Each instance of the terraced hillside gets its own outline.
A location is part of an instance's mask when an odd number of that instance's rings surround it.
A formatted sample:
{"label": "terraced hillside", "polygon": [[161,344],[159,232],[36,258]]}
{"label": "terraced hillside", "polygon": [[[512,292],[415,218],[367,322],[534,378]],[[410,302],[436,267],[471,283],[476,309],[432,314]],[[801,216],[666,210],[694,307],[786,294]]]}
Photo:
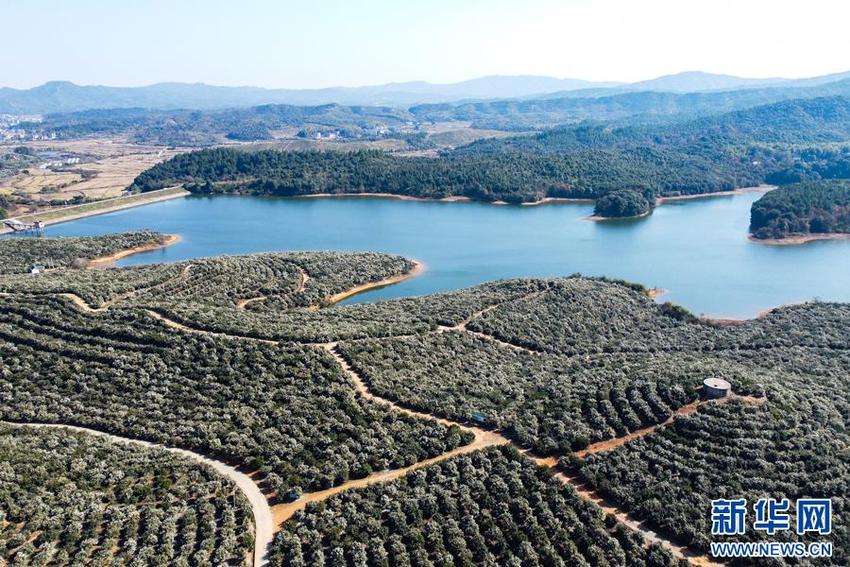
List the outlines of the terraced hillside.
{"label": "terraced hillside", "polygon": [[106,439],[61,429],[36,429],[2,425],[0,429],[0,563],[11,566],[36,565],[108,565],[117,564],[162,565],[247,565],[253,546],[253,528],[250,509],[242,493],[230,482],[208,468],[162,450],[115,443]]}
{"label": "terraced hillside", "polygon": [[279,535],[272,550],[273,564],[285,566],[326,564],[351,565],[501,565],[518,567],[523,565],[584,566],[592,565],[669,566],[676,564],[659,545],[644,547],[640,537],[623,526],[605,520],[599,509],[510,448],[488,448],[408,475],[401,480],[356,491],[347,492],[307,511],[298,522],[288,522]]}
{"label": "terraced hillside", "polygon": [[0,238],[0,274],[19,274],[29,272],[33,265],[41,265],[45,268],[60,268],[83,267],[91,260],[133,250],[155,248],[166,244],[169,240],[166,235],[148,231],[141,231],[90,237],[48,238]]}
{"label": "terraced hillside", "polygon": [[[850,305],[817,303],[778,309],[762,318],[731,326],[700,320],[674,305],[657,305],[639,285],[581,277],[497,282],[441,295],[339,307],[331,304],[351,291],[389,283],[416,272],[411,260],[378,254],[294,253],[192,260],[178,264],[105,270],[61,270],[50,274],[0,277],[0,420],[69,423],[184,448],[241,466],[265,493],[268,501],[253,509],[264,533],[280,530],[266,560],[278,565],[495,565],[669,565],[678,561],[707,565],[709,499],[725,496],[831,496],[834,500],[834,565],[846,564],[849,557],[846,498],[850,487],[847,382],[850,371]],[[702,400],[700,385],[709,376],[731,381],[734,395],[720,402]],[[258,540],[260,557],[268,537]]]}

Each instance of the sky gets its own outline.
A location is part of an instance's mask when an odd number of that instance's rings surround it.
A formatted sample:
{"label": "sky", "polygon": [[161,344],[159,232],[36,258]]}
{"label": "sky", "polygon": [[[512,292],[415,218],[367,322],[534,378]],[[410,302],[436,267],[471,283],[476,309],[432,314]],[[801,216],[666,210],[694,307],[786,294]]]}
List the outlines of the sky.
{"label": "sky", "polygon": [[804,77],[850,70],[850,2],[843,0],[281,0],[0,0],[0,86],[28,88],[50,80],[69,80],[79,84],[135,86],[167,81],[288,88],[368,85],[415,80],[445,83],[489,75],[533,74],[594,80],[635,81],[690,69],[752,77]]}

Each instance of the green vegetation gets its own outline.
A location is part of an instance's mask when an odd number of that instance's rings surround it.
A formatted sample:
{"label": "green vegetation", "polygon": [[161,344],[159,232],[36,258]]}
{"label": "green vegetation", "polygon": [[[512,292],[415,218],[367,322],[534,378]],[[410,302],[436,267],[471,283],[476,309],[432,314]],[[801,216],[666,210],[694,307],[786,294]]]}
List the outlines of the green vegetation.
{"label": "green vegetation", "polygon": [[[719,326],[701,321],[668,306],[656,305],[638,291],[622,284],[583,279],[555,280],[517,299],[501,302],[466,325],[467,330],[371,341],[342,341],[341,348],[375,393],[416,409],[501,429],[508,437],[539,452],[565,455],[584,446],[664,421],[677,409],[696,398],[702,379],[721,376],[732,383],[736,393],[767,398],[761,406],[738,401],[727,406],[708,405],[693,417],[677,419],[673,425],[609,453],[599,453],[582,462],[567,457],[565,465],[578,467],[586,480],[624,508],[683,542],[705,551],[708,539],[709,500],[720,497],[771,497],[830,496],[843,503],[850,480],[846,382],[850,365],[850,306],[819,303],[777,309],[765,317],[734,326]],[[846,528],[834,536],[838,551],[832,564],[846,564],[850,541]],[[840,503],[834,521],[846,525],[847,509]]]}
{"label": "green vegetation", "polygon": [[[408,271],[413,264],[397,256],[345,253],[289,253],[203,259],[174,264],[105,270],[61,270],[36,276],[12,274],[0,277],[0,419],[75,424],[190,449],[259,471],[264,486],[274,497],[326,488],[384,469],[408,466],[471,441],[459,427],[411,417],[358,395],[336,361],[322,348],[302,342],[338,342],[336,349],[374,394],[419,411],[501,431],[521,446],[559,457],[590,484],[652,526],[702,550],[708,542],[706,501],[721,496],[833,496],[835,564],[847,564],[849,543],[845,500],[850,479],[850,405],[846,389],[850,366],[850,305],[819,303],[777,309],[764,317],[728,327],[704,321],[675,306],[655,304],[638,284],[580,277],[505,281],[433,296],[314,310],[343,289]],[[278,565],[365,563],[384,564],[382,557],[400,558],[398,565],[519,564],[664,565],[671,560],[657,549],[643,550],[639,540],[523,458],[504,448],[475,453],[425,468],[391,483],[333,497],[296,514],[279,535],[273,556]],[[663,422],[698,398],[701,381],[711,376],[730,380],[736,394],[755,397],[723,405],[709,404],[650,435],[580,461],[571,452]],[[162,314],[189,327],[178,331],[160,320]],[[57,293],[74,293],[88,305],[76,305]]]}
{"label": "green vegetation", "polygon": [[[49,104],[36,104],[38,114],[46,115],[43,121],[18,125],[36,134],[55,134],[62,138],[109,134],[127,135],[141,142],[199,145],[214,143],[224,138],[244,141],[267,140],[282,128],[298,128],[307,133],[326,131],[338,132],[344,137],[369,137],[384,129],[392,136],[403,137],[407,125],[456,121],[471,122],[473,127],[515,132],[547,129],[589,120],[626,123],[652,123],[680,121],[794,99],[808,99],[827,96],[847,96],[850,92],[850,81],[842,79],[811,87],[784,86],[687,93],[624,90],[616,88],[591,89],[549,94],[543,97],[488,100],[469,102],[408,105],[410,97],[401,96],[392,107],[373,107],[375,95],[369,96],[369,106],[267,104],[255,95],[227,97],[228,102],[210,103],[222,95],[194,93],[179,103],[172,93],[124,94],[117,99],[91,92],[68,95],[72,99],[82,96],[86,104],[56,104],[56,93],[52,92]],[[151,107],[151,96],[155,99],[164,96],[171,100],[160,108],[192,108],[196,110],[162,110]],[[338,92],[332,100],[343,103],[352,101],[350,94]],[[24,108],[40,95],[32,91],[25,94]],[[58,112],[87,106],[106,110]],[[380,100],[388,101],[394,97],[385,93]],[[76,89],[71,85],[61,85],[58,89]],[[278,98],[296,101],[298,97]],[[307,104],[311,97],[300,97]],[[212,106],[228,110],[209,110]]]}
{"label": "green vegetation", "polygon": [[517,136],[509,138],[481,140],[459,149],[458,153],[475,154],[514,151],[541,153],[567,152],[582,149],[598,149],[652,147],[679,150],[686,149],[708,157],[729,148],[779,144],[783,146],[840,143],[850,140],[850,97],[826,97],[813,99],[792,100],[671,124],[627,125],[589,124],[548,130],[535,136]]}
{"label": "green vegetation", "polygon": [[410,473],[402,479],[361,490],[347,492],[316,505],[309,505],[296,522],[288,522],[277,536],[271,552],[271,565],[286,567],[313,565],[386,565],[449,566],[497,565],[516,567],[528,565],[571,566],[610,565],[642,567],[657,567],[678,565],[667,552],[657,546],[644,547],[641,537],[611,519],[604,519],[600,510],[510,448],[491,448]]}
{"label": "green vegetation", "polygon": [[[375,470],[408,464],[437,455],[469,440],[459,432],[433,422],[409,419],[356,397],[345,376],[327,355],[309,347],[280,345],[175,333],[135,306],[193,305],[200,310],[227,305],[231,311],[240,298],[266,292],[272,308],[304,307],[357,284],[405,271],[411,264],[405,259],[374,254],[302,254],[221,258],[182,264],[111,270],[62,271],[38,276],[6,277],[1,285],[17,294],[2,298],[0,361],[6,360],[4,379],[15,386],[0,415],[7,419],[75,423],[189,448],[262,469],[272,488],[284,490],[300,486],[312,489],[330,486]],[[95,305],[123,298],[128,309],[107,311],[94,318],[62,299],[44,295],[71,291]],[[58,396],[65,401],[57,405],[48,402]],[[305,284],[300,273],[310,274]]]}
{"label": "green vegetation", "polygon": [[[709,540],[711,499],[747,497],[751,503],[761,497],[777,495],[793,500],[804,497],[832,498],[834,503],[832,540],[836,549],[830,565],[846,565],[850,556],[850,532],[848,528],[847,489],[850,478],[850,437],[848,430],[847,370],[850,366],[847,350],[836,348],[807,349],[798,347],[770,351],[770,355],[756,351],[734,354],[752,375],[761,375],[769,402],[755,408],[742,403],[703,407],[697,414],[676,420],[673,425],[608,453],[599,453],[578,464],[582,476],[616,502],[686,543],[707,550]],[[746,540],[797,540],[793,530],[769,537],[750,528]]]}
{"label": "green vegetation", "polygon": [[850,171],[850,149],[828,145],[850,141],[850,100],[838,97],[791,101],[670,125],[613,127],[592,125],[555,129],[536,135],[479,141],[443,154],[441,158],[401,157],[376,151],[287,153],[268,150],[252,152],[220,148],[179,155],[138,175],[131,188],[144,192],[181,183],[198,193],[246,193],[282,196],[368,192],[401,194],[429,198],[460,196],[487,201],[528,202],[547,197],[572,197],[597,198],[617,192],[600,204],[599,213],[646,212],[657,197],[710,193],[802,176],[839,177]]}
{"label": "green vegetation", "polygon": [[626,217],[635,217],[647,214],[652,210],[654,203],[652,197],[647,198],[643,193],[637,190],[629,189],[622,189],[612,191],[603,195],[595,201],[594,216],[613,218]]}
{"label": "green vegetation", "polygon": [[148,191],[176,184],[185,184],[188,190],[198,193],[243,193],[283,196],[369,192],[408,195],[423,198],[462,196],[485,201],[529,202],[548,197],[566,197],[593,198],[623,186],[644,187],[658,195],[702,193],[758,184],[762,178],[759,167],[753,166],[749,157],[724,154],[715,161],[697,155],[692,156],[651,148],[634,151],[616,150],[583,151],[560,155],[543,155],[515,152],[497,155],[449,155],[440,159],[396,156],[378,151],[334,152],[282,152],[271,150],[251,152],[233,149],[218,148],[179,155],[140,174],[131,186],[135,190]]}
{"label": "green vegetation", "polygon": [[273,130],[295,127],[321,133],[333,133],[341,138],[365,139],[386,137],[378,131],[401,130],[412,117],[405,111],[386,107],[361,106],[342,106],[335,103],[317,106],[266,105],[247,108],[209,111],[128,109],[119,108],[47,115],[42,122],[23,123],[18,126],[34,133],[55,135],[60,139],[70,139],[95,135],[125,135],[137,143],[177,146],[205,146],[229,140],[246,141],[271,140]]}
{"label": "green vegetation", "polygon": [[[263,298],[247,307],[252,310],[265,311],[322,304],[328,297],[359,285],[380,280],[409,271],[414,265],[405,258],[374,253],[327,253],[312,253],[257,254],[249,256],[224,256],[177,263],[140,266],[119,270],[84,270],[45,273],[38,276],[13,276],[0,280],[0,289],[38,294],[74,293],[96,308],[119,298],[143,306],[160,308],[211,307],[236,307],[242,300]],[[77,242],[73,239],[35,240],[49,244],[62,253],[68,253],[65,243],[81,246],[85,250],[90,241]]]}
{"label": "green vegetation", "polygon": [[246,565],[253,546],[253,522],[249,506],[243,495],[233,484],[210,469],[159,449],[119,444],[97,436],[56,429],[34,429],[2,425],[0,432],[0,563],[14,567],[32,565],[142,565],[159,566]]}
{"label": "green vegetation", "polygon": [[475,128],[492,128],[514,131],[542,130],[588,120],[622,123],[654,123],[690,120],[698,116],[723,113],[786,100],[850,94],[850,81],[842,80],[811,88],[752,88],[706,92],[680,93],[651,91],[619,92],[615,89],[589,91],[585,90],[533,98],[484,101],[453,104],[423,104],[411,107],[409,111],[418,119],[436,121],[460,120],[470,121]]}
{"label": "green vegetation", "polygon": [[367,379],[371,390],[384,397],[399,400],[409,407],[499,429],[520,444],[543,454],[562,453],[582,448],[589,443],[622,435],[639,428],[663,422],[678,408],[695,399],[694,385],[711,372],[734,374],[736,369],[715,360],[698,360],[677,354],[633,355],[616,354],[600,356],[589,363],[585,360],[516,352],[467,334],[446,332],[429,336],[343,343],[342,352]]}
{"label": "green vegetation", "polygon": [[14,274],[27,273],[34,264],[52,268],[83,267],[89,260],[144,246],[158,245],[165,241],[166,236],[156,232],[140,231],[89,237],[39,238],[0,238],[0,274]]}
{"label": "green vegetation", "polygon": [[838,233],[850,233],[850,181],[819,181],[791,185],[777,189],[766,194],[752,205],[750,231],[754,237],[762,239],[779,239],[797,235],[808,235]]}
{"label": "green vegetation", "polygon": [[[542,453],[565,453],[666,420],[677,409],[698,397],[696,389],[706,377],[722,376],[733,382],[738,393],[760,394],[763,388],[761,375],[723,353],[737,349],[758,350],[779,347],[849,345],[842,335],[850,324],[850,309],[835,307],[810,306],[779,311],[768,318],[737,327],[718,327],[690,319],[682,319],[677,311],[657,305],[641,293],[621,284],[577,278],[529,283],[530,293],[494,301],[494,307],[468,324],[467,329],[476,333],[450,331],[376,340],[342,341],[339,348],[375,393],[415,409],[499,429],[519,443]],[[429,300],[439,304],[442,295]]]}

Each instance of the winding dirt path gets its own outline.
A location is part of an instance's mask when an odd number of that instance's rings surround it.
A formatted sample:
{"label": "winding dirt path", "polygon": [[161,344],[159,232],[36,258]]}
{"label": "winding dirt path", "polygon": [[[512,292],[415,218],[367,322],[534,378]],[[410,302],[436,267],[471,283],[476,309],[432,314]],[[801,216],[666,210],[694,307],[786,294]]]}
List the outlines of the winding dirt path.
{"label": "winding dirt path", "polygon": [[[274,509],[275,519],[285,521],[309,502],[317,502],[351,488],[357,488],[398,478],[417,468],[442,461],[452,456],[496,445],[512,445],[541,466],[557,469],[553,477],[572,487],[582,497],[595,503],[606,513],[614,515],[618,520],[644,537],[647,543],[658,543],[678,558],[688,559],[692,564],[700,566],[714,566],[723,565],[687,547],[673,543],[585,485],[583,481],[560,470],[558,457],[540,457],[521,447],[497,431],[491,431],[441,418],[428,414],[408,409],[371,392],[362,377],[358,374],[338,351],[338,343],[332,342],[321,345],[336,361],[354,385],[357,391],[366,398],[413,417],[435,420],[447,426],[455,425],[477,436],[471,444],[407,468],[383,472],[324,491],[307,494],[297,501]],[[649,434],[670,423],[678,416],[693,414],[703,403],[716,403],[712,400],[694,402],[683,407],[664,423],[637,431],[624,437],[616,446],[622,445],[635,438]],[[601,451],[615,440],[609,440],[587,447],[585,454]]]}
{"label": "winding dirt path", "polygon": [[542,354],[541,352],[519,345],[504,341],[492,335],[485,333],[468,329],[468,325],[485,314],[507,303],[529,299],[542,293],[542,291],[535,291],[524,296],[498,303],[472,313],[471,315],[452,326],[439,325],[435,331],[440,333],[451,332],[464,332],[477,337],[483,340],[497,344],[498,346],[535,355]]}
{"label": "winding dirt path", "polygon": [[302,510],[310,503],[320,502],[335,495],[349,490],[361,488],[398,479],[414,471],[446,460],[456,456],[473,452],[490,446],[507,444],[508,440],[494,433],[494,435],[477,435],[473,442],[431,458],[423,460],[404,468],[384,470],[360,479],[351,480],[340,485],[325,490],[307,493],[303,494],[298,500],[288,503],[274,505],[272,509],[275,525],[277,530],[298,511]]}
{"label": "winding dirt path", "polygon": [[[151,285],[138,288],[116,295],[102,303],[99,307],[93,307],[81,297],[73,293],[69,292],[56,294],[73,302],[81,310],[88,313],[99,313],[107,310],[112,306],[133,296],[164,284],[157,283]],[[172,279],[181,279],[185,281],[188,277],[194,264],[188,264],[182,269],[180,274]]]}
{"label": "winding dirt path", "polygon": [[625,435],[596,443],[574,453],[579,459],[583,459],[592,454],[615,449],[632,441],[655,432],[661,428],[672,424],[676,418],[693,414],[697,411],[700,406],[707,403],[724,404],[734,400],[740,400],[751,405],[760,405],[766,402],[766,398],[757,398],[750,396],[741,396],[733,393],[726,397],[713,400],[699,400],[685,405],[674,411],[668,419],[658,424],[635,430]]}
{"label": "winding dirt path", "polygon": [[99,307],[93,307],[81,297],[73,293],[59,293],[57,296],[70,300],[77,308],[86,313],[99,313],[108,310],[111,302],[106,302]]}
{"label": "winding dirt path", "polygon": [[246,310],[248,305],[258,302],[264,301],[268,298],[265,296],[256,296],[258,297],[253,297],[239,300],[236,304],[236,308],[240,310]]}
{"label": "winding dirt path", "polygon": [[301,279],[300,283],[295,292],[296,294],[304,292],[307,283],[310,279],[309,275],[301,266],[297,266],[300,273]]}
{"label": "winding dirt path", "polygon": [[115,443],[139,445],[144,447],[161,449],[210,467],[220,474],[230,479],[245,496],[250,504],[254,516],[255,534],[255,548],[253,556],[253,565],[259,567],[267,564],[266,552],[274,537],[275,525],[273,514],[265,496],[251,477],[224,463],[185,449],[170,447],[151,442],[128,438],[84,427],[58,424],[34,423],[21,423],[3,422],[7,425],[15,427],[25,427],[37,429],[62,429],[89,434],[105,438]]}
{"label": "winding dirt path", "polygon": [[[230,478],[239,478],[240,489],[246,480],[252,488],[242,488],[252,503],[257,524],[257,547],[255,551],[255,565],[264,565],[266,548],[282,525],[310,503],[319,502],[348,490],[360,488],[401,478],[413,471],[456,456],[493,446],[510,444],[541,466],[557,469],[553,477],[570,486],[581,496],[599,506],[603,511],[643,536],[647,543],[658,543],[678,558],[683,558],[698,566],[712,566],[721,565],[687,547],[675,544],[589,487],[579,478],[560,469],[558,457],[541,457],[519,446],[501,433],[438,417],[427,413],[411,410],[371,392],[363,379],[340,353],[337,342],[303,344],[323,349],[334,359],[359,394],[365,398],[393,410],[419,419],[434,420],[448,427],[455,426],[474,435],[471,443],[407,467],[382,471],[324,490],[306,493],[294,502],[279,504],[270,507],[265,497],[251,478],[226,465],[183,449],[164,448],[210,465]],[[650,434],[672,423],[676,418],[693,414],[702,405],[708,403],[726,403],[736,398],[752,404],[763,404],[766,399],[734,395],[718,400],[700,400],[681,407],[662,423],[634,431],[627,435],[593,444],[574,454],[582,459],[588,455],[617,448],[633,440]],[[233,335],[192,328],[172,320],[152,310],[146,310],[148,314],[170,327],[183,332],[276,344],[275,341],[239,335]],[[438,332],[469,332],[510,348],[526,349],[465,328],[471,321],[498,306],[494,305],[479,311],[454,326],[438,328]],[[61,294],[86,312],[97,312],[108,309],[108,305],[100,308],[92,308],[81,298],[73,294]],[[117,440],[155,446],[159,445],[124,438],[81,428],[70,428],[107,436]],[[262,504],[254,505],[257,493],[262,499]],[[60,425],[32,425],[48,427],[65,427]],[[240,477],[230,475],[231,470]]]}
{"label": "winding dirt path", "polygon": [[[555,469],[554,478],[572,487],[582,497],[595,503],[605,512],[643,536],[646,542],[660,544],[676,557],[686,559],[699,566],[719,565],[706,556],[670,541],[587,486],[581,479],[561,470],[558,457],[540,457],[518,446],[511,440],[500,433],[438,417],[427,413],[411,410],[371,392],[363,379],[340,353],[337,342],[324,343],[301,343],[323,349],[334,359],[359,394],[366,399],[418,419],[434,420],[446,426],[455,426],[474,435],[471,443],[407,467],[377,472],[364,478],[352,480],[330,489],[305,493],[297,501],[271,506],[253,479],[230,466],[184,449],[161,447],[209,465],[235,482],[250,501],[254,512],[256,529],[255,565],[266,565],[265,553],[275,534],[284,523],[310,503],[319,502],[348,490],[360,488],[397,479],[415,470],[435,464],[455,456],[498,445],[512,445],[540,465]],[[734,396],[723,400],[710,402],[698,401],[679,408],[669,419],[660,424],[634,431],[628,435],[594,444],[575,454],[580,458],[595,453],[616,448],[670,424],[678,417],[692,414],[704,403],[725,403],[732,399],[743,399],[752,403],[763,403],[763,399]],[[324,305],[331,305],[355,294],[399,282],[421,273],[422,265],[416,262],[416,267],[407,273],[376,282],[361,285],[331,297]],[[152,310],[146,310],[148,314],[169,327],[183,332],[276,344],[277,341],[214,332],[190,327],[172,320]],[[538,353],[497,339],[489,335],[468,330],[468,323],[496,308],[498,304],[478,311],[453,326],[440,326],[436,332],[467,332],[509,348]],[[129,439],[84,428],[58,425],[24,424],[33,427],[63,427],[104,436],[117,441],[162,447],[157,444]],[[60,294],[86,312],[95,313],[109,309],[109,304],[94,309],[75,294]],[[304,272],[299,290],[303,289],[309,277]]]}
{"label": "winding dirt path", "polygon": [[332,356],[355,387],[356,391],[366,399],[375,402],[398,412],[420,419],[435,421],[447,427],[454,426],[475,436],[475,439],[471,445],[476,445],[480,448],[494,445],[511,443],[508,439],[499,433],[468,425],[455,421],[435,416],[431,414],[408,409],[389,400],[376,395],[371,392],[363,379],[340,353],[337,347],[338,343],[332,342],[318,345]]}
{"label": "winding dirt path", "polygon": [[161,322],[168,327],[179,331],[187,333],[211,336],[236,340],[246,340],[258,342],[265,344],[275,345],[279,344],[279,341],[241,335],[235,335],[191,327],[167,317],[158,312],[151,309],[143,309],[147,314],[153,318]]}
{"label": "winding dirt path", "polygon": [[[675,544],[654,530],[645,525],[645,523],[613,505],[596,491],[588,486],[579,478],[559,470],[553,475],[556,479],[571,486],[580,496],[594,503],[606,514],[613,515],[618,521],[644,537],[647,542],[660,544],[677,558],[686,559],[693,565],[700,567],[720,567],[725,564],[713,560],[706,555],[697,552],[688,547]],[[537,463],[543,466],[551,466],[546,459],[541,460],[535,459]]]}
{"label": "winding dirt path", "polygon": [[526,352],[534,354],[539,354],[529,349],[503,341],[491,335],[476,331],[469,330],[467,327],[469,323],[486,313],[496,308],[502,304],[496,304],[476,312],[467,318],[452,326],[446,326],[442,325],[438,326],[436,332],[441,333],[467,333],[489,342],[492,342],[502,347]]}

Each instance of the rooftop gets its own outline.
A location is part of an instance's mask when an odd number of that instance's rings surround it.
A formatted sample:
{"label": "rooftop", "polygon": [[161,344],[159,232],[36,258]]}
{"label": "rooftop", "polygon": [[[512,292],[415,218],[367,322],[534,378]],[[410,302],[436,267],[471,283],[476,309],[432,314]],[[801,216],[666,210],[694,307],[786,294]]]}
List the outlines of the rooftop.
{"label": "rooftop", "polygon": [[704,380],[703,385],[710,388],[727,390],[731,390],[731,385],[728,381],[718,378],[708,378]]}

